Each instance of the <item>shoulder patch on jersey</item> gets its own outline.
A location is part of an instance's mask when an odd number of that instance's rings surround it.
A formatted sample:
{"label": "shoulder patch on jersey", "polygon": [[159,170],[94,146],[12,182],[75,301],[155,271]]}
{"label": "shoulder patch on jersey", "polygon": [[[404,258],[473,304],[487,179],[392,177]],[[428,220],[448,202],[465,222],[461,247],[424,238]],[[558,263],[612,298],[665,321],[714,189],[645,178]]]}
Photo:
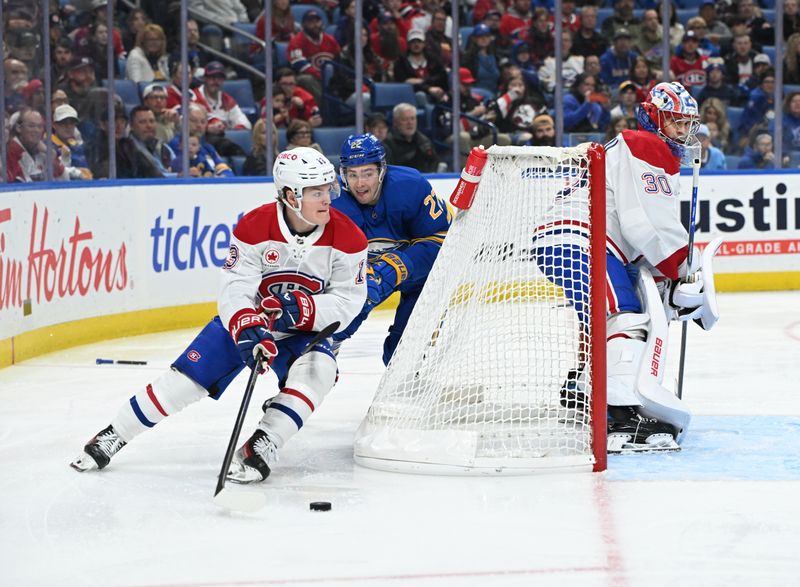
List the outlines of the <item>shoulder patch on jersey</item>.
{"label": "shoulder patch on jersey", "polygon": [[366,249],[368,244],[366,237],[360,228],[346,215],[338,210],[331,208],[331,219],[326,226],[322,236],[314,243],[314,246],[331,246],[340,251],[346,254],[352,254],[360,252]]}
{"label": "shoulder patch on jersey", "polygon": [[281,233],[277,217],[278,211],[277,203],[273,202],[268,204],[263,205],[245,214],[237,224],[234,230],[234,235],[241,241],[248,244],[253,245],[270,240],[278,242],[286,242],[285,236]]}
{"label": "shoulder patch on jersey", "polygon": [[654,167],[660,168],[672,176],[680,171],[680,161],[671,151],[666,143],[653,133],[642,131],[623,130],[622,136],[633,156],[645,162]]}

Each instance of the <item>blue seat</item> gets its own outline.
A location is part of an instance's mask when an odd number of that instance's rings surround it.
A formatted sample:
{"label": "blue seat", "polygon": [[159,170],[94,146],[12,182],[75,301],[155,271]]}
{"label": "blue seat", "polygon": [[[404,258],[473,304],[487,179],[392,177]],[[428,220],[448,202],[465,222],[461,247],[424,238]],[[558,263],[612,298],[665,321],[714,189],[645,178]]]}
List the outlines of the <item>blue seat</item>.
{"label": "blue seat", "polygon": [[597,9],[597,21],[598,31],[602,26],[603,22],[608,18],[612,16],[614,11],[613,7],[602,7]]}
{"label": "blue seat", "polygon": [[283,67],[288,67],[290,64],[288,56],[288,42],[275,42],[276,61],[276,65],[278,68]]}
{"label": "blue seat", "polygon": [[278,128],[278,151],[282,151],[286,149],[287,143],[286,132],[287,128]]}
{"label": "blue seat", "polygon": [[341,151],[342,145],[349,135],[356,134],[356,130],[354,126],[346,127],[318,127],[313,130],[313,141],[317,143],[325,155],[331,157],[338,157]]}
{"label": "blue seat", "polygon": [[162,86],[166,91],[170,84],[170,81],[165,81],[153,81],[147,82],[141,81],[137,83],[138,89],[138,94],[141,99],[142,94],[147,87],[152,84],[156,84]]}
{"label": "blue seat", "polygon": [[410,84],[402,83],[373,83],[370,89],[371,97],[371,107],[372,111],[380,111],[387,112],[392,110],[394,106],[400,103],[407,103],[416,106],[416,96],[413,88]]}
{"label": "blue seat", "polygon": [[296,23],[301,24],[302,22],[302,17],[307,11],[312,10],[316,11],[320,16],[322,20],[323,29],[328,26],[329,22],[327,16],[321,9],[316,6],[308,4],[292,4],[290,8]]}
{"label": "blue seat", "polygon": [[776,64],[776,46],[762,46],[762,53],[766,54],[770,58],[770,62],[774,68],[777,64],[779,66],[782,64],[778,63]]}
{"label": "blue seat", "polygon": [[[237,56],[249,56],[249,46],[252,41],[248,36],[237,34],[232,35],[232,49]],[[232,28],[249,34],[255,36],[256,28],[255,23],[243,22],[236,22],[232,24]]]}
{"label": "blue seat", "polygon": [[227,80],[224,84],[224,91],[234,98],[244,114],[253,121],[257,117],[258,111],[258,107],[255,100],[251,83],[249,79],[236,79],[234,80]]}
{"label": "blue seat", "polygon": [[230,158],[230,166],[233,172],[237,176],[241,176],[243,171],[243,167],[246,159],[246,157],[240,156],[234,156]]}
{"label": "blue seat", "polygon": [[762,14],[764,19],[772,25],[776,24],[775,23],[776,9],[770,9],[764,8],[766,9],[762,9]]}
{"label": "blue seat", "polygon": [[728,170],[737,169],[741,158],[740,156],[726,155],[726,165]]}
{"label": "blue seat", "polygon": [[229,130],[225,131],[225,137],[242,148],[245,153],[250,153],[252,149],[252,131],[248,129],[242,129],[238,130]]}
{"label": "blue seat", "polygon": [[744,109],[743,107],[727,107],[726,112],[727,116],[730,127],[733,133],[736,134],[739,126]]}
{"label": "blue seat", "polygon": [[[140,104],[140,95],[136,83],[131,80],[125,79],[115,79],[115,84],[114,91],[122,100],[126,107],[128,106],[132,107]],[[103,87],[108,87],[108,80],[102,80],[101,83]]]}
{"label": "blue seat", "polygon": [[582,143],[593,142],[603,144],[605,141],[605,133],[600,133],[577,132],[568,134],[568,142],[567,146],[573,147]]}
{"label": "blue seat", "polygon": [[679,8],[676,13],[678,21],[685,26],[689,19],[699,15],[699,11],[697,7],[691,7],[689,8]]}
{"label": "blue seat", "polygon": [[470,91],[472,94],[476,94],[480,96],[482,100],[492,100],[496,98],[495,93],[491,91],[484,88],[472,87]]}
{"label": "blue seat", "polygon": [[474,28],[475,27],[469,26],[464,26],[459,29],[460,42],[462,50],[466,49],[467,44]]}
{"label": "blue seat", "polygon": [[783,88],[783,92],[784,96],[786,96],[791,93],[796,92],[800,92],[800,85],[792,84],[784,84]]}

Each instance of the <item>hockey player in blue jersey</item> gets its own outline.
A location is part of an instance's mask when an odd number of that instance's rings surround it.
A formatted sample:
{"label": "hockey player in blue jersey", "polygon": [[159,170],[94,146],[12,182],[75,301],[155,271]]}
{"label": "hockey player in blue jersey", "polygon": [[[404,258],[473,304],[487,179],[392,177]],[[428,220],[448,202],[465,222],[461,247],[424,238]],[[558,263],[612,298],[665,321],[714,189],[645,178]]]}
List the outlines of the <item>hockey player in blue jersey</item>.
{"label": "hockey player in blue jersey", "polygon": [[383,362],[387,364],[396,348],[451,223],[451,212],[446,203],[437,196],[431,185],[418,171],[407,167],[387,165],[384,147],[374,135],[367,133],[349,136],[342,146],[340,161],[340,177],[343,189],[341,197],[333,201],[332,206],[347,215],[366,234],[369,244],[367,282],[368,286],[367,300],[360,314],[345,330],[334,335],[335,346],[353,335],[370,311],[385,300],[395,291],[400,292],[400,301],[389,334],[384,343]]}

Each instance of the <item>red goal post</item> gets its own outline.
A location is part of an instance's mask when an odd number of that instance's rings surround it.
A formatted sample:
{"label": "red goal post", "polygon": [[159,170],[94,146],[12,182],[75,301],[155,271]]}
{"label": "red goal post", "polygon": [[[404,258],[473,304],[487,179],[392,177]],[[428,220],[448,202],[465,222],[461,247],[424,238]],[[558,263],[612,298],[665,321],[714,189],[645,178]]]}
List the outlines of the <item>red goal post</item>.
{"label": "red goal post", "polygon": [[[357,463],[378,469],[435,474],[517,474],[551,470],[603,471],[606,467],[606,377],[605,160],[603,146],[589,143],[575,147],[490,147],[486,152],[486,166],[468,166],[454,195],[464,193],[464,182],[479,183],[468,209],[458,211],[401,340],[381,380],[373,402],[356,435],[354,454]],[[563,400],[568,387],[587,401],[578,407]]]}

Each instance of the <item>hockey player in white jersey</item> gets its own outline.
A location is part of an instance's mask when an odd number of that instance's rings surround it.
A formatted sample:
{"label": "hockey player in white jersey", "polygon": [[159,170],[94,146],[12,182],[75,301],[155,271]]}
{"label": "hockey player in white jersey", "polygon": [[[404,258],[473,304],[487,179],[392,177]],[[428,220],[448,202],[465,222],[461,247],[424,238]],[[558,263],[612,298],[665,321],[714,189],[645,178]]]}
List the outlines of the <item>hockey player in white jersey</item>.
{"label": "hockey player in white jersey", "polygon": [[[687,266],[688,234],[679,217],[679,167],[685,148],[692,142],[700,121],[696,102],[680,83],[666,82],[656,85],[638,111],[640,131],[625,130],[606,145],[607,300],[608,452],[678,449],[691,417],[688,410],[674,394],[662,385],[669,320],[694,320],[707,330],[718,320],[711,260],[720,242],[710,245],[702,258],[694,255],[692,268]],[[541,270],[563,289],[585,324],[589,285],[574,281],[573,275],[589,275],[585,240],[588,209],[584,217],[565,222],[550,222],[538,227],[534,236],[535,251]],[[562,403],[569,408],[581,408],[584,402],[581,392],[583,374],[580,368],[570,373],[562,392]]]}
{"label": "hockey player in white jersey", "polygon": [[259,351],[278,377],[280,392],[271,400],[255,432],[237,452],[227,476],[232,482],[247,483],[267,478],[277,452],[304,424],[336,382],[337,367],[330,339],[319,342],[303,355],[314,334],[337,320],[343,329],[358,315],[366,299],[366,237],[349,218],[331,207],[331,200],[339,195],[339,186],[334,166],[315,149],[298,148],[278,154],[273,171],[278,201],[261,206],[243,216],[233,231],[228,258],[223,266],[218,306],[219,313],[199,334],[164,374],[129,399],[109,425],[91,439],[71,466],[80,471],[105,468],[114,454],[137,436],[170,415],[207,396],[218,398],[246,364],[252,369]]}

